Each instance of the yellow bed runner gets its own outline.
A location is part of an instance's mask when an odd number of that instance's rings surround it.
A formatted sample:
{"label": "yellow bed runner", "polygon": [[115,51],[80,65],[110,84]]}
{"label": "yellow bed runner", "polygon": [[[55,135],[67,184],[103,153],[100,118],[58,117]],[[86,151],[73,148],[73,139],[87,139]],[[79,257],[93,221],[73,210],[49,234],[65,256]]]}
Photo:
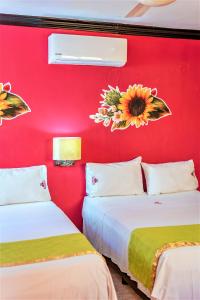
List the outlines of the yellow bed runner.
{"label": "yellow bed runner", "polygon": [[171,226],[163,227],[158,227],[140,228],[133,230],[130,238],[128,252],[129,266],[129,270],[132,275],[142,283],[147,288],[151,291],[152,290],[156,274],[156,270],[159,258],[164,251],[171,248],[181,247],[185,246],[189,246],[200,245],[200,224],[194,224],[192,225]]}
{"label": "yellow bed runner", "polygon": [[92,246],[83,234],[79,233],[75,233],[73,234],[67,234],[63,235],[37,239],[12,242],[0,243],[0,267],[16,266],[19,265],[43,262],[51,260],[61,259],[69,257],[90,254],[99,254]]}

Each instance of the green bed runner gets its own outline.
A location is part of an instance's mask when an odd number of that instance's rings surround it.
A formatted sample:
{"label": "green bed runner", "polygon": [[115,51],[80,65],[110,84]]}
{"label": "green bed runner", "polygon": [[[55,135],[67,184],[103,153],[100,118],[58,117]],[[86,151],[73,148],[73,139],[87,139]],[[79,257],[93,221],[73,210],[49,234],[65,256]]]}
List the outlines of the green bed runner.
{"label": "green bed runner", "polygon": [[72,234],[67,234],[63,235],[37,239],[12,242],[0,243],[0,267],[14,266],[33,263],[41,262],[69,257],[90,254],[97,254],[96,250],[92,246],[83,234],[79,233]]}
{"label": "green bed runner", "polygon": [[137,279],[147,288],[151,291],[152,290],[156,274],[156,270],[159,258],[162,253],[169,248],[173,248],[185,246],[189,246],[200,245],[200,225],[198,224],[191,225],[159,227],[139,228],[132,231],[129,243],[128,251],[129,269],[130,273]]}

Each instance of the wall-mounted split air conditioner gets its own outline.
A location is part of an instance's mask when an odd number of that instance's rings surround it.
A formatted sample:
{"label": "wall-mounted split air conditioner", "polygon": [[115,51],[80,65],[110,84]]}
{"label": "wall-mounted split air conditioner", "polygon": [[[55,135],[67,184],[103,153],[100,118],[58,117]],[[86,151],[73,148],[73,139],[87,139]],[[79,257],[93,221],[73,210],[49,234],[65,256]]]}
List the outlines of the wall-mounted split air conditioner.
{"label": "wall-mounted split air conditioner", "polygon": [[90,36],[72,35],[64,34],[51,34],[48,39],[48,60],[49,64],[66,64],[85,65],[108,66],[112,66],[119,67],[124,66],[127,60],[127,39],[117,38],[104,37]]}

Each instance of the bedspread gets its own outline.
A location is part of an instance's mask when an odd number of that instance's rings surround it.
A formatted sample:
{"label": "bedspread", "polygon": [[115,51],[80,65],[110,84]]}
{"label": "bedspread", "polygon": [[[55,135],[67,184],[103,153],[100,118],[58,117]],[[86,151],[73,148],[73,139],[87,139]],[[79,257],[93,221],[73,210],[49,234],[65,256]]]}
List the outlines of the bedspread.
{"label": "bedspread", "polygon": [[122,272],[126,272],[132,279],[137,281],[138,287],[150,297],[160,300],[200,300],[200,287],[199,283],[200,273],[200,246],[187,247],[183,247],[167,250],[162,254],[159,260],[154,287],[152,293],[147,289],[129,272],[128,265],[128,246],[131,232],[136,228],[162,226],[172,226],[181,225],[200,224],[200,192],[196,191],[179,193],[150,196],[146,194],[134,196],[92,197],[85,197],[83,209],[83,216],[84,232],[89,239],[98,251],[104,255],[111,258],[113,262],[117,264]]}
{"label": "bedspread", "polygon": [[[0,300],[93,300],[97,299],[102,300],[117,300],[115,291],[110,273],[104,259],[98,254],[89,254],[85,255],[75,256],[61,259],[0,268]],[[53,203],[49,202],[31,203],[2,206],[0,208],[0,241],[4,243],[23,241],[33,239],[43,239],[52,236],[80,234],[78,230],[65,214]]]}

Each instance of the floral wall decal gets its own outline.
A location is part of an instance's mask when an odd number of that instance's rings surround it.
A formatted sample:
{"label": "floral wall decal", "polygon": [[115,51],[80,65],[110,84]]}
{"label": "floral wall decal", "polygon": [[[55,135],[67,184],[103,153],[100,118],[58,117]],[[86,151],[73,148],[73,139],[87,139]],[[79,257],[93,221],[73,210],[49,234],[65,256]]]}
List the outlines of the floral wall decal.
{"label": "floral wall decal", "polygon": [[153,89],[145,87],[139,84],[134,84],[133,86],[129,86],[126,92],[121,92],[118,87],[114,88],[110,86],[108,90],[103,90],[104,93],[101,95],[104,101],[100,101],[101,105],[96,114],[90,116],[90,118],[94,120],[96,124],[97,123],[103,122],[103,125],[107,127],[111,124],[111,131],[118,130],[126,129],[130,126],[134,126],[137,128],[144,125],[148,125],[148,121],[155,121],[167,115],[171,115],[171,111],[165,102],[161,99],[157,97],[157,89]]}
{"label": "floral wall decal", "polygon": [[30,109],[23,99],[19,96],[15,94],[10,92],[11,90],[11,84],[9,83],[5,83],[7,84],[0,83],[0,125],[2,124],[2,120],[10,120],[17,117],[18,116],[26,113],[31,111]]}

